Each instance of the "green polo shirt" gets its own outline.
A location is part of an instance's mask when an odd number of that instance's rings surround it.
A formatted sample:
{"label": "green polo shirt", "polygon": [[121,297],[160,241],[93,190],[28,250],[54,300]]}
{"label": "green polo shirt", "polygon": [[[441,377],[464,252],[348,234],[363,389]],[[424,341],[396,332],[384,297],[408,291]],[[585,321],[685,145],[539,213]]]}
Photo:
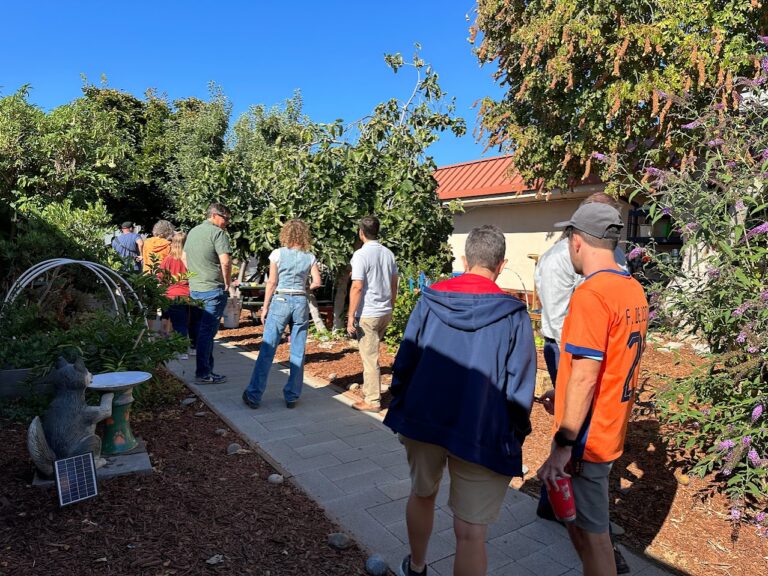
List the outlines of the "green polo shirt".
{"label": "green polo shirt", "polygon": [[223,288],[224,282],[220,263],[219,255],[231,253],[230,243],[226,232],[207,220],[195,227],[188,233],[184,249],[186,254],[188,271],[195,274],[190,276],[189,285],[191,291],[203,292]]}

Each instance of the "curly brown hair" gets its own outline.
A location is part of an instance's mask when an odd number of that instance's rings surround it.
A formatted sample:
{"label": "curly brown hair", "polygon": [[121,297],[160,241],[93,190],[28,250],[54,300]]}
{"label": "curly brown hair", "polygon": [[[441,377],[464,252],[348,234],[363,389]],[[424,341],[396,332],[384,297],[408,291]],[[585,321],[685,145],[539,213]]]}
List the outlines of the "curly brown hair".
{"label": "curly brown hair", "polygon": [[289,248],[296,248],[307,253],[310,249],[311,237],[309,226],[303,221],[298,219],[294,219],[287,222],[282,228],[279,237],[281,246]]}

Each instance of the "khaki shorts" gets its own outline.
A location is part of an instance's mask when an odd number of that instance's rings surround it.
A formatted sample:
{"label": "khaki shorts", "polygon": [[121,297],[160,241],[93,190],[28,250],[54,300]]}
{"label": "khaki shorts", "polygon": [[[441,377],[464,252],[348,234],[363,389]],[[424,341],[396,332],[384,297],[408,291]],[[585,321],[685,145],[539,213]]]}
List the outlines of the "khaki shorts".
{"label": "khaki shorts", "polygon": [[610,527],[609,514],[609,475],[614,462],[602,463],[594,463],[581,461],[576,465],[572,479],[573,493],[577,511],[576,526],[587,532],[594,533],[607,533]]}
{"label": "khaki shorts", "polygon": [[450,478],[450,492],[448,504],[456,517],[468,523],[486,525],[496,521],[512,476],[504,476],[480,465],[468,462],[451,454],[443,447],[410,439],[400,435],[400,439],[405,446],[409,463],[413,494],[420,497],[429,497],[436,494],[447,462]]}

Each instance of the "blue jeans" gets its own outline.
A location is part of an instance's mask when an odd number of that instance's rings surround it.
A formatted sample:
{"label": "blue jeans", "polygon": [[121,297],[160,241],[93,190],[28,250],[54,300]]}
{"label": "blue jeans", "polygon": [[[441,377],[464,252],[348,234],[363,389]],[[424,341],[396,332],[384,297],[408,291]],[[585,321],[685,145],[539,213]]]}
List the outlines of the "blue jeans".
{"label": "blue jeans", "polygon": [[222,318],[228,297],[228,293],[221,288],[209,291],[190,291],[191,299],[202,301],[201,317],[197,336],[196,349],[197,353],[196,360],[196,377],[203,378],[210,376],[214,369],[213,346],[214,338],[218,330],[221,318]]}
{"label": "blue jeans", "polygon": [[185,303],[177,303],[170,306],[167,311],[168,317],[170,318],[174,331],[190,339],[191,346],[196,348],[197,337],[202,313],[201,309]]}
{"label": "blue jeans", "polygon": [[269,373],[281,335],[288,324],[292,324],[290,347],[290,373],[283,390],[285,402],[294,402],[300,398],[303,382],[305,348],[309,321],[309,313],[307,297],[281,294],[275,294],[270,304],[265,324],[262,342],[249,384],[246,390],[247,396],[254,402],[260,402],[266,387]]}

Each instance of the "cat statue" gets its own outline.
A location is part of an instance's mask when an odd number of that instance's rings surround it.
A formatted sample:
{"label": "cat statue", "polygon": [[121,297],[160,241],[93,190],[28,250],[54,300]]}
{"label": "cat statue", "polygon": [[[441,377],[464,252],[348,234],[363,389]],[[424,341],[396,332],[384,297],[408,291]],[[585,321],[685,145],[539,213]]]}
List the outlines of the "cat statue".
{"label": "cat statue", "polygon": [[47,477],[53,476],[55,460],[92,452],[96,468],[103,466],[106,462],[101,456],[101,438],[95,434],[96,423],[111,416],[113,393],[102,394],[100,406],[89,406],[85,400],[85,390],[91,384],[92,376],[85,366],[82,358],[78,357],[73,364],[60,357],[47,379],[53,383],[55,397],[42,417],[36,416],[28,428],[27,447],[34,464],[41,474]]}

